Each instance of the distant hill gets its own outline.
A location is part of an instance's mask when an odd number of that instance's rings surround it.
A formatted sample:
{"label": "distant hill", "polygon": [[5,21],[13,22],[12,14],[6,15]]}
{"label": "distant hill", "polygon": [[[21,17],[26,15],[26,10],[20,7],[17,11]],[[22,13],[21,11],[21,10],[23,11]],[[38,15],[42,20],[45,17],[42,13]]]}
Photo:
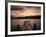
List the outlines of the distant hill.
{"label": "distant hill", "polygon": [[11,16],[11,19],[40,19],[42,17],[40,16],[31,16],[19,17],[15,17]]}

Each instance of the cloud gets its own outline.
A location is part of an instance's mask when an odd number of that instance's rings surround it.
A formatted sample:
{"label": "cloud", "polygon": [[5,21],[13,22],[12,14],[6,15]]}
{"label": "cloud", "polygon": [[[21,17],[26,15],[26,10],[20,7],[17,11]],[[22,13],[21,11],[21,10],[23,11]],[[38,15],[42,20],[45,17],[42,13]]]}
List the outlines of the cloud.
{"label": "cloud", "polygon": [[[10,12],[12,12],[11,15],[14,16],[19,17],[30,16],[35,16],[39,15],[40,16],[41,15],[41,11],[40,7],[36,7],[24,6],[26,7],[22,6],[17,6],[13,8],[16,8],[14,11],[14,9]],[[20,10],[15,10],[18,9]]]}

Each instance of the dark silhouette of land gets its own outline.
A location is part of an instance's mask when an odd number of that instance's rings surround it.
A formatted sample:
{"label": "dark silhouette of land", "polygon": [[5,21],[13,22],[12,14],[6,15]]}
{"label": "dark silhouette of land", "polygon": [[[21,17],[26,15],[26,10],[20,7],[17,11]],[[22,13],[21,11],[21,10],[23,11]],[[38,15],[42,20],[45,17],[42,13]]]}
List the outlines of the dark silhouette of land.
{"label": "dark silhouette of land", "polygon": [[42,17],[40,16],[31,16],[19,17],[15,17],[11,16],[11,19],[40,19]]}

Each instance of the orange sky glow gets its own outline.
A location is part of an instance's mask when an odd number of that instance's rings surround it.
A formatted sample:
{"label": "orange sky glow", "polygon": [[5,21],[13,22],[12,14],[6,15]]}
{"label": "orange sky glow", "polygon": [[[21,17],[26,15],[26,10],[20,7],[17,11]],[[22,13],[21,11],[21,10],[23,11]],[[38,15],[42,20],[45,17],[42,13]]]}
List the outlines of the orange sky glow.
{"label": "orange sky glow", "polygon": [[11,13],[12,11],[11,15],[14,16],[19,17],[30,16],[34,16],[41,15],[41,9],[39,8],[34,7],[28,8],[24,7],[24,10],[12,10]]}

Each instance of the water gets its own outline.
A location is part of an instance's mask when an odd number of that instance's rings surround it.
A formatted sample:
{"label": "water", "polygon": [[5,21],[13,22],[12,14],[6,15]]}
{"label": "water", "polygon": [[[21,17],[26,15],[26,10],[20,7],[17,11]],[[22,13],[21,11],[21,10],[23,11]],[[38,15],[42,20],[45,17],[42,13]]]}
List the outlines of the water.
{"label": "water", "polygon": [[11,29],[12,28],[16,27],[16,25],[20,25],[20,27],[23,27],[24,23],[24,21],[30,21],[30,23],[32,27],[32,30],[34,28],[34,24],[36,24],[36,27],[37,29],[41,27],[41,19],[12,19],[11,22],[11,27],[12,25]]}

